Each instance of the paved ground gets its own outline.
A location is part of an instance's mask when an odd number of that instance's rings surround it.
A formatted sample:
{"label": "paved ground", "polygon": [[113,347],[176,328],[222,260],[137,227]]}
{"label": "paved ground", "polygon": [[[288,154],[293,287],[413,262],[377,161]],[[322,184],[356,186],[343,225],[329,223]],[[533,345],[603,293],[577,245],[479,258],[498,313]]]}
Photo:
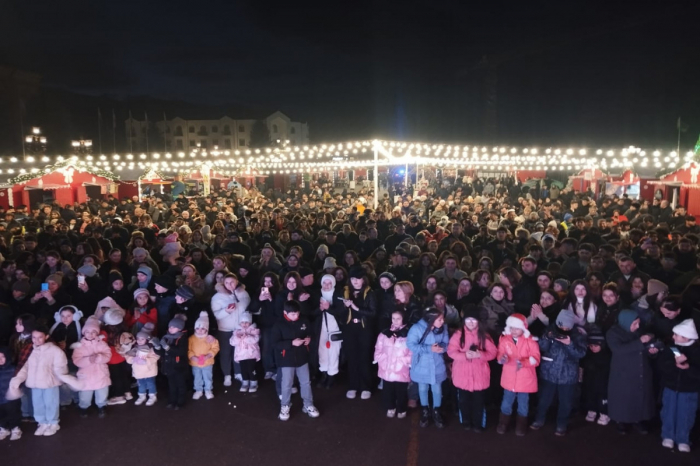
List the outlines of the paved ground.
{"label": "paved ground", "polygon": [[462,431],[453,415],[448,417],[449,426],[440,432],[434,428],[420,429],[416,411],[403,420],[385,418],[380,408],[378,395],[367,401],[345,399],[343,386],[337,386],[329,391],[314,388],[316,403],[321,412],[321,418],[311,419],[301,413],[301,400],[295,394],[291,420],[285,423],[276,419],[278,407],[272,382],[264,382],[258,394],[241,394],[236,390],[217,389],[215,400],[190,401],[182,411],[174,412],[166,409],[163,399],[154,407],[124,405],[109,408],[107,419],[99,420],[93,411],[88,419],[80,419],[73,408],[61,413],[61,429],[54,437],[33,437],[34,424],[25,424],[25,437],[11,444],[9,440],[0,442],[0,465],[130,465],[134,466],[201,465],[317,465],[321,466],[370,465],[492,465],[517,466],[538,465],[594,466],[609,465],[698,465],[700,446],[692,454],[683,454],[662,449],[657,429],[647,436],[632,434],[620,437],[612,426],[604,427],[588,424],[581,417],[575,420],[567,437],[555,438],[551,424],[520,439],[511,432],[503,436],[495,434],[495,413],[491,413],[487,432],[481,435]]}

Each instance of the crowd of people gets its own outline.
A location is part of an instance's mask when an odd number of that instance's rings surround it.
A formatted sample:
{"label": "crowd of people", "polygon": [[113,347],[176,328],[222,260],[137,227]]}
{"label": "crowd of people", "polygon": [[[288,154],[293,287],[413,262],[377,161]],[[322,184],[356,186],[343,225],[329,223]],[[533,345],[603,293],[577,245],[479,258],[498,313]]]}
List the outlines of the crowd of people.
{"label": "crowd of people", "polygon": [[603,426],[613,422],[620,433],[647,433],[654,419],[660,419],[662,447],[689,452],[700,390],[700,348],[696,326],[700,323],[700,230],[694,217],[664,200],[632,200],[623,195],[598,197],[553,184],[530,190],[513,178],[477,180],[466,176],[426,183],[410,190],[392,186],[373,209],[375,193],[366,188],[339,193],[323,183],[284,191],[220,191],[207,196],[164,195],[118,200],[111,196],[74,205],[41,204],[0,212],[0,252],[3,257],[0,278],[0,438],[20,439],[23,421],[36,421],[36,436],[52,436],[59,430],[60,409],[75,403],[82,417],[89,416],[93,403],[99,417],[127,402],[150,407],[166,396],[168,409],[179,410],[190,400],[213,399],[221,384],[254,394],[263,383],[275,384],[281,421],[290,419],[293,396],[300,391],[303,414],[319,417],[312,391],[343,384],[347,399],[367,400],[379,393],[386,417],[404,419],[410,409],[420,409],[420,427],[444,427],[452,417],[466,429],[479,434],[486,429],[486,407],[500,409],[496,433],[522,435],[542,428],[556,399],[555,435],[566,436],[572,414]]}

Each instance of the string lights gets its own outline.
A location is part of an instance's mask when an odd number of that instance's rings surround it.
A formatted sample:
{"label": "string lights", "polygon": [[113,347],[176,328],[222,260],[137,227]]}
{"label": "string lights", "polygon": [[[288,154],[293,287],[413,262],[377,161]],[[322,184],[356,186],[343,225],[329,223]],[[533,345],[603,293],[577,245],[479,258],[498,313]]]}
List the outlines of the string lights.
{"label": "string lights", "polygon": [[671,170],[695,159],[693,151],[680,156],[676,151],[644,150],[634,146],[618,149],[593,149],[581,147],[523,147],[416,143],[378,140],[367,140],[328,144],[297,146],[284,145],[265,148],[230,151],[226,150],[195,148],[191,152],[82,155],[32,157],[22,162],[17,156],[0,160],[0,174],[16,175],[10,182],[22,182],[42,175],[70,163],[83,171],[117,180],[120,172],[155,170],[161,177],[171,174],[189,175],[205,163],[217,174],[232,176],[263,176],[280,173],[319,172],[342,169],[374,168],[376,151],[378,167],[411,164],[432,165],[440,167],[499,170],[525,170],[578,171],[589,168],[598,168],[604,171],[631,168]]}

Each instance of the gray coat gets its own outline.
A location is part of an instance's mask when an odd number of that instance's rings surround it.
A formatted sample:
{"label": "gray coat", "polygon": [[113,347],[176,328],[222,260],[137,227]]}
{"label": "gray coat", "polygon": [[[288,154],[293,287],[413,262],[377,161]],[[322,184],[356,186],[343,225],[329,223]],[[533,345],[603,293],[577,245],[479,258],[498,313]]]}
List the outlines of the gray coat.
{"label": "gray coat", "polygon": [[611,369],[608,388],[608,406],[610,418],[616,422],[633,423],[649,420],[655,416],[655,404],[652,381],[652,369],[649,359],[648,351],[641,342],[638,334],[630,332],[615,324],[608,332],[606,338],[608,345],[612,352]]}

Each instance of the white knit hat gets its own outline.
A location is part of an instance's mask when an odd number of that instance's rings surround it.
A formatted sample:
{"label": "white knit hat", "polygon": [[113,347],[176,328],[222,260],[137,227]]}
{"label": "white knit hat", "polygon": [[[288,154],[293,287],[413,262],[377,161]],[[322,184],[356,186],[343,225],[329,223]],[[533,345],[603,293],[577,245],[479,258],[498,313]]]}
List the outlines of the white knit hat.
{"label": "white knit hat", "polygon": [[679,324],[673,327],[673,333],[677,334],[691,340],[698,340],[698,335],[697,330],[693,319],[686,319]]}
{"label": "white knit hat", "polygon": [[239,318],[239,322],[241,323],[245,322],[252,323],[253,319],[251,314],[247,312],[242,312]]}
{"label": "white knit hat", "polygon": [[206,311],[201,311],[199,317],[195,322],[195,329],[203,328],[204,329],[209,330],[209,319],[208,315]]}

